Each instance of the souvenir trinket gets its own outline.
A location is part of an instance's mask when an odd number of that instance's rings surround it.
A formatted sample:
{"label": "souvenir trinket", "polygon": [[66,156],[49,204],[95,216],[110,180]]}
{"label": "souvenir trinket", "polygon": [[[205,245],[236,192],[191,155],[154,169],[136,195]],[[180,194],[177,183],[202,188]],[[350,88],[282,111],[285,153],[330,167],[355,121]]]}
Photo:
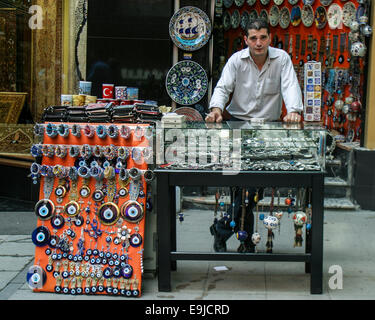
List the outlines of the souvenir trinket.
{"label": "souvenir trinket", "polygon": [[269,22],[272,27],[276,27],[278,25],[280,18],[280,11],[278,7],[274,5],[275,6],[272,6],[269,12]]}

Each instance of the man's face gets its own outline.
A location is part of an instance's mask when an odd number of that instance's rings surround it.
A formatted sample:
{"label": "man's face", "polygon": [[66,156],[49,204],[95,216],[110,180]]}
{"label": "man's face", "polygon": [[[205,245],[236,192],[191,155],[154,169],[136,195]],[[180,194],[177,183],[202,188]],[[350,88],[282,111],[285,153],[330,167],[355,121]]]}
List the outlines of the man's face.
{"label": "man's face", "polygon": [[248,30],[248,36],[244,36],[244,40],[245,42],[248,46],[250,50],[252,57],[257,58],[266,57],[268,52],[268,48],[271,42],[271,38],[270,34],[267,33],[267,29],[263,28],[259,30],[253,29]]}

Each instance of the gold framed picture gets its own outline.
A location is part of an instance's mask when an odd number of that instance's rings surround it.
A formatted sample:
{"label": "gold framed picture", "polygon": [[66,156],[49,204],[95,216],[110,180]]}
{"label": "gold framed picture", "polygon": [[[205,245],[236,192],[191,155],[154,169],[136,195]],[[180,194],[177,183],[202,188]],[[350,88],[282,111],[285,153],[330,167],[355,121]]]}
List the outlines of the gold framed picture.
{"label": "gold framed picture", "polygon": [[0,123],[17,124],[20,115],[26,99],[27,93],[11,92],[0,92]]}

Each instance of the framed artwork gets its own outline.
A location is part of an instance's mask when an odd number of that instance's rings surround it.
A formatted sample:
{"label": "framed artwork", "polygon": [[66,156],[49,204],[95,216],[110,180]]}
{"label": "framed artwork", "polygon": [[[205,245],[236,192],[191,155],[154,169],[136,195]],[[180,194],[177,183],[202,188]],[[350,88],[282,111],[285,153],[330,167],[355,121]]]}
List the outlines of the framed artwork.
{"label": "framed artwork", "polygon": [[0,123],[13,124],[17,124],[18,120],[26,99],[27,93],[9,92],[0,92]]}

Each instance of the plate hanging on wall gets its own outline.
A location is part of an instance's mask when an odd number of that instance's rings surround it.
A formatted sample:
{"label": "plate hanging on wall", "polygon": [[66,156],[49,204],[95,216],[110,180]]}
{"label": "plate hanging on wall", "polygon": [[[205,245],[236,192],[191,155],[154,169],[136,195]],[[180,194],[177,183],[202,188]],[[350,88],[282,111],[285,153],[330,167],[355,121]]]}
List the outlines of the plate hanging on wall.
{"label": "plate hanging on wall", "polygon": [[329,6],[332,2],[332,0],[320,0],[321,4],[324,6]]}
{"label": "plate hanging on wall", "polygon": [[301,16],[302,22],[305,27],[311,27],[314,22],[314,12],[312,7],[310,7],[312,6],[307,4],[305,5],[304,5],[301,12]]}
{"label": "plate hanging on wall", "polygon": [[319,29],[323,29],[327,23],[327,16],[326,9],[322,6],[320,6],[316,9],[315,14],[315,23],[317,28]]}
{"label": "plate hanging on wall", "polygon": [[273,0],[275,4],[275,5],[279,6],[285,1],[283,0]]}
{"label": "plate hanging on wall", "polygon": [[344,4],[343,9],[343,23],[346,27],[350,27],[351,23],[356,19],[356,8],[353,2],[348,2]]}
{"label": "plate hanging on wall", "polygon": [[241,19],[241,17],[240,13],[238,9],[235,9],[232,14],[231,19],[231,25],[232,29],[237,29],[239,27]]}
{"label": "plate hanging on wall", "polygon": [[231,15],[229,11],[227,10],[226,10],[223,15],[222,22],[224,30],[224,31],[228,31],[231,27]]}
{"label": "plate hanging on wall", "polygon": [[261,4],[264,5],[264,6],[269,4],[270,0],[260,0]]}
{"label": "plate hanging on wall", "polygon": [[298,26],[301,22],[301,10],[299,6],[294,6],[291,10],[291,23],[294,27]]}
{"label": "plate hanging on wall", "polygon": [[193,61],[182,61],[175,64],[168,72],[166,79],[166,86],[167,92],[171,99],[177,103],[183,105],[191,105],[196,103],[202,99],[206,92],[208,87],[208,79],[205,70],[197,63]]}
{"label": "plate hanging on wall", "polygon": [[289,4],[294,5],[296,5],[297,4],[299,0],[288,0]]}
{"label": "plate hanging on wall", "polygon": [[245,1],[246,0],[234,0],[235,5],[238,7],[242,7]]}
{"label": "plate hanging on wall", "polygon": [[262,9],[259,14],[259,18],[263,19],[269,23],[269,18],[268,13],[266,9]]}
{"label": "plate hanging on wall", "polygon": [[328,17],[328,23],[330,28],[333,29],[339,28],[342,22],[342,17],[343,15],[341,6],[340,6],[337,4],[332,4],[328,9],[327,15]]}
{"label": "plate hanging on wall", "polygon": [[279,22],[280,14],[279,8],[275,5],[273,6],[272,6],[269,12],[269,17],[270,25],[273,27],[277,26]]}
{"label": "plate hanging on wall", "polygon": [[182,107],[178,108],[174,111],[179,115],[185,115],[186,119],[186,121],[200,121],[200,122],[204,121],[204,120],[201,114],[195,109],[191,107]]}
{"label": "plate hanging on wall", "polygon": [[180,8],[172,17],[169,24],[169,33],[172,40],[177,47],[186,51],[196,51],[205,45],[208,41],[211,35],[212,28],[211,27],[211,23],[207,15],[203,11],[198,8],[190,6]]}
{"label": "plate hanging on wall", "polygon": [[242,13],[241,18],[240,25],[243,30],[245,30],[249,20],[249,12],[246,10],[245,9]]}
{"label": "plate hanging on wall", "polygon": [[[256,2],[256,0],[248,0],[246,1],[249,6],[253,6]],[[269,3],[269,0],[268,1]]]}
{"label": "plate hanging on wall", "polygon": [[279,23],[280,27],[284,29],[288,28],[288,27],[290,23],[290,13],[288,8],[287,7],[283,7],[280,12],[280,16]]}
{"label": "plate hanging on wall", "polygon": [[229,8],[233,5],[234,0],[223,0],[224,7]]}

